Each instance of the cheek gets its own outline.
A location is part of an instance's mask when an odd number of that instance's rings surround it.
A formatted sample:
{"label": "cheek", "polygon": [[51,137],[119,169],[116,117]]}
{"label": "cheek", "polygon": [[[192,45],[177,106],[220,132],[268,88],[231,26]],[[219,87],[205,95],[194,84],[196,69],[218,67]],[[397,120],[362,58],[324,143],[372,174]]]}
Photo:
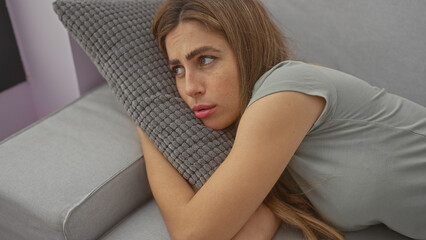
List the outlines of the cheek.
{"label": "cheek", "polygon": [[188,105],[189,105],[188,98],[189,97],[185,94],[184,89],[184,85],[183,87],[181,83],[180,85],[178,81],[176,84],[176,85],[179,95],[186,103]]}
{"label": "cheek", "polygon": [[229,89],[232,89],[231,93],[234,100],[239,102],[240,100],[240,87],[239,78],[238,74],[235,74],[233,79],[230,81],[233,83],[229,84]]}
{"label": "cheek", "polygon": [[241,92],[239,79],[238,77],[240,76],[236,75],[236,81],[234,82],[233,89],[234,89],[232,98],[234,103],[234,106],[233,106],[236,110],[238,115],[240,114],[241,108]]}
{"label": "cheek", "polygon": [[240,103],[240,88],[238,78],[234,79],[226,78],[228,81],[221,85],[219,89],[221,89],[222,95],[219,97],[225,100],[230,112],[234,113],[237,112],[239,113],[241,108]]}

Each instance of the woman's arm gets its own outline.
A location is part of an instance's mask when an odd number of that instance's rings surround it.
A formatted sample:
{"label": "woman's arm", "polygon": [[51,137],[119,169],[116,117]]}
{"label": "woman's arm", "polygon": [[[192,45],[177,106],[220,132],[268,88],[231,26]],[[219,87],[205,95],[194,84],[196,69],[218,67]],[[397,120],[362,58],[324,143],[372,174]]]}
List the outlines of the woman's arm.
{"label": "woman's arm", "polygon": [[237,235],[232,238],[232,240],[271,240],[275,234],[281,223],[281,220],[273,214],[273,213],[266,205],[262,204],[260,206],[243,227],[237,234]]}
{"label": "woman's arm", "polygon": [[[268,240],[272,238],[279,226],[281,221],[279,218],[277,218],[269,208],[262,203],[256,211],[239,231],[231,240]],[[143,149],[146,160],[148,154],[149,155],[158,154],[158,158],[157,161],[162,161],[159,165],[164,163],[164,169],[158,168],[153,177],[147,167],[148,179],[151,181],[158,181],[153,178],[161,178],[162,174],[173,174],[177,173],[176,178],[180,178],[186,183],[187,183],[180,174],[178,174],[174,167],[170,164],[167,161],[163,156],[153,144],[149,144],[149,146],[142,144],[146,146]],[[137,129],[141,142],[145,142],[149,141],[149,140],[142,131],[139,127]],[[164,197],[164,204],[168,204],[169,201],[174,201],[174,196]],[[190,198],[196,193],[191,189],[190,191],[190,187],[188,184],[188,198]],[[166,220],[166,224],[169,225],[169,221]],[[171,183],[164,182],[165,185]],[[154,193],[154,197],[158,194]],[[157,204],[162,205],[161,202]],[[155,192],[154,188],[152,192]],[[160,206],[160,211],[162,209]]]}
{"label": "woman's arm", "polygon": [[301,93],[291,92],[280,92],[260,99],[248,108],[241,119],[233,147],[229,155],[205,184],[196,194],[188,184],[155,147],[151,141],[141,132],[141,140],[146,162],[149,181],[154,195],[168,227],[170,233],[174,239],[232,239],[255,212],[271,189],[287,165],[291,157],[304,137],[323,110],[325,102],[322,98],[309,96]]}

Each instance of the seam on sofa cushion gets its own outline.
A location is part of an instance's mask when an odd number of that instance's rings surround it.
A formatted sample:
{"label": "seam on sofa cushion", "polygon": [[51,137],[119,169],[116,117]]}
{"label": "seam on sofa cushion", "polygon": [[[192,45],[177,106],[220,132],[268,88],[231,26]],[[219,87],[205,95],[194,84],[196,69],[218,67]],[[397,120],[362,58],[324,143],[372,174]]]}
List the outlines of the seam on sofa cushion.
{"label": "seam on sofa cushion", "polygon": [[[136,165],[140,163],[144,166],[143,153],[137,157],[136,160],[129,165],[119,171],[101,184],[80,201],[72,207],[69,210],[65,217],[63,224],[63,230],[65,239],[69,240],[73,239],[72,233],[70,230],[70,219],[72,219],[73,214],[77,211],[82,207],[89,201],[94,197],[110,183],[111,183],[118,178],[125,172],[131,169]],[[113,225],[107,227],[112,227],[123,219],[129,213],[142,205],[143,203],[152,198],[152,194],[151,194],[150,190],[144,192],[138,202],[137,206],[133,207],[124,214],[116,221],[115,221]],[[106,230],[94,236],[90,237],[100,237]],[[139,169],[145,171],[142,167]],[[142,190],[147,190],[143,188],[139,188]],[[148,184],[146,181],[145,186]]]}

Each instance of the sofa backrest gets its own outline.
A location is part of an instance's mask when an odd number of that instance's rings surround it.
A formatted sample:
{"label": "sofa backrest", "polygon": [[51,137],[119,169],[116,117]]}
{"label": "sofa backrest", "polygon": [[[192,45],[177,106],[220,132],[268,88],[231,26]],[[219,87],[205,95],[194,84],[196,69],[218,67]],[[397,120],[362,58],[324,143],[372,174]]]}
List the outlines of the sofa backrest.
{"label": "sofa backrest", "polygon": [[343,71],[361,78],[373,85],[384,88],[389,92],[394,93],[426,106],[426,0],[358,0],[354,1],[328,0],[262,0],[279,24],[281,29],[289,39],[289,47],[296,59],[320,64]]}

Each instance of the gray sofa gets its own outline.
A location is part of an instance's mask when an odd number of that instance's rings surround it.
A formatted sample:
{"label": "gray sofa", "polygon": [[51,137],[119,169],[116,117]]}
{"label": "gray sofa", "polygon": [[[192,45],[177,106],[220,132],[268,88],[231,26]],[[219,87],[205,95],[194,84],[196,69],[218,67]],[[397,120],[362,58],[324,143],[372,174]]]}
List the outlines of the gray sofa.
{"label": "gray sofa", "polygon": [[[158,208],[153,199],[147,182],[143,156],[133,122],[128,117],[107,86],[103,85],[93,90],[86,95],[59,111],[21,131],[0,143],[0,240],[34,239],[38,240],[61,239],[73,240],[96,239],[170,239]],[[355,1],[327,0],[263,0],[290,40],[289,45],[296,59],[320,64],[352,74],[389,91],[403,96],[426,107],[426,0],[359,0]],[[409,239],[381,225],[355,232],[345,233],[347,239]],[[295,230],[281,228],[273,239],[302,239],[301,235]]]}

